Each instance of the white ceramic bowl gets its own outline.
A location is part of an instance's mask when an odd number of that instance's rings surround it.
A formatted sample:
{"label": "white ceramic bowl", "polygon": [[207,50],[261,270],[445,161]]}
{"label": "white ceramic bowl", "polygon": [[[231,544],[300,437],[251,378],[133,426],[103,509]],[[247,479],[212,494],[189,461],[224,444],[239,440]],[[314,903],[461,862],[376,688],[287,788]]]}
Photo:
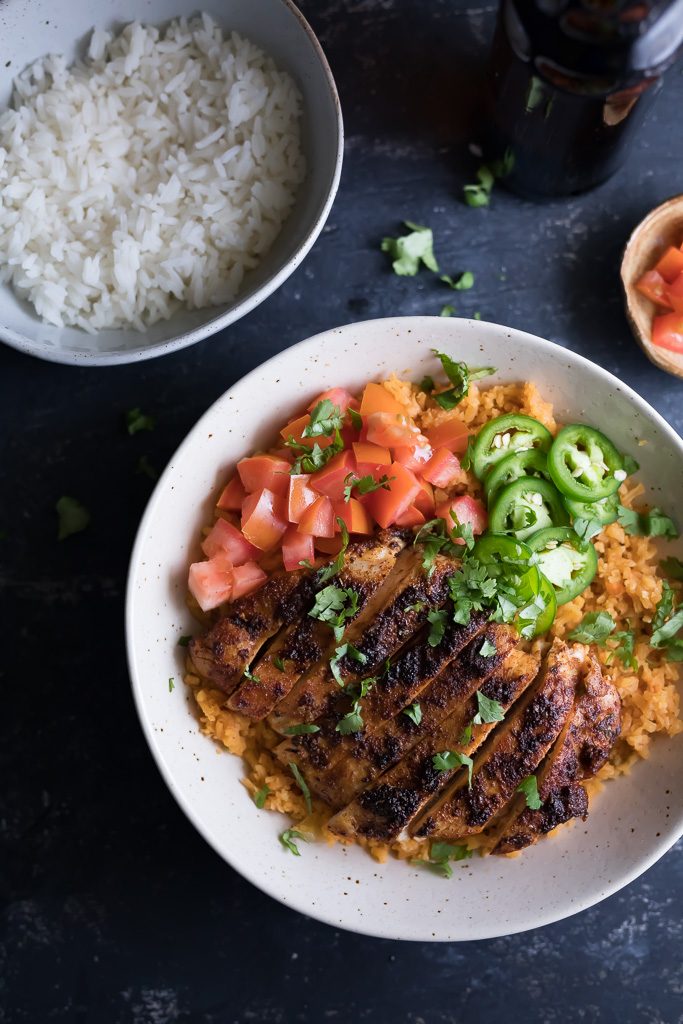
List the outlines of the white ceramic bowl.
{"label": "white ceramic bowl", "polygon": [[482,939],[528,929],[567,917],[615,892],[655,862],[683,833],[683,740],[656,739],[650,759],[637,765],[629,776],[610,783],[594,802],[587,824],[577,823],[514,859],[474,858],[456,867],[451,881],[393,860],[381,867],[359,849],[302,843],[300,859],[286,852],[277,841],[285,820],[277,814],[257,810],[240,782],[241,760],[228,754],[218,757],[213,743],[199,733],[182,684],[169,694],[168,678],[182,679],[184,651],[176,646],[179,635],[193,631],[185,601],[187,570],[201,525],[209,521],[217,491],[239,457],[269,440],[286,417],[328,386],[343,385],[353,389],[395,371],[416,380],[439,369],[431,351],[433,345],[471,364],[498,366],[495,381],[534,380],[561,420],[583,420],[604,429],[621,449],[639,455],[642,479],[665,510],[683,507],[683,442],[657,413],[615,377],[580,356],[523,332],[477,321],[420,317],[376,320],[325,332],[281,353],[237,383],[209,409],[182,444],[162,476],[146,510],[133,551],[127,595],[127,645],[135,699],[147,740],[166,782],[186,814],[214,849],[250,881],[287,905],[334,926],[383,937],[418,940]]}
{"label": "white ceramic bowl", "polygon": [[308,171],[294,207],[274,245],[257,268],[246,277],[237,299],[227,305],[177,313],[170,320],[154,324],[144,335],[134,330],[107,330],[92,337],[75,328],[60,328],[41,322],[30,305],[17,299],[9,285],[0,285],[0,339],[15,348],[51,361],[84,365],[113,365],[151,358],[186,347],[222,329],[251,311],[281,285],[301,263],[323,228],[337,190],[343,155],[343,127],[338,95],[329,66],[314,33],[291,0],[142,0],[120,0],[104,5],[95,0],[70,0],[56,5],[52,0],[5,0],[0,6],[0,37],[3,43],[0,64],[0,111],[9,104],[13,77],[32,61],[47,53],[63,53],[71,61],[81,53],[93,27],[119,29],[134,19],[157,25],[178,16],[204,10],[226,29],[234,29],[263,48],[281,68],[291,73],[303,93],[302,136]]}

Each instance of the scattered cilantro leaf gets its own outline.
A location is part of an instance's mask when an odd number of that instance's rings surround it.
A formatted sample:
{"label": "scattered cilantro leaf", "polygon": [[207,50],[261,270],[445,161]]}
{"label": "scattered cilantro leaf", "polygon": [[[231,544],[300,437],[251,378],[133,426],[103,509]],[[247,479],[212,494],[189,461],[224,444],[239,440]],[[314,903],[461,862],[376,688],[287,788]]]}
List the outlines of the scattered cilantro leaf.
{"label": "scattered cilantro leaf", "polygon": [[182,635],[178,640],[178,646],[187,647],[192,639],[193,639],[192,635]]}
{"label": "scattered cilantro leaf", "polygon": [[342,428],[344,419],[341,409],[328,399],[324,399],[315,406],[310,415],[310,421],[301,433],[303,437],[311,438],[321,436],[329,437]]}
{"label": "scattered cilantro leaf", "polygon": [[350,588],[339,588],[331,583],[317,593],[314,605],[308,614],[320,621],[327,622],[333,630],[335,638],[339,643],[343,634],[345,620],[352,617],[358,612],[358,593]]}
{"label": "scattered cilantro leaf", "polygon": [[651,646],[656,649],[663,649],[668,659],[676,662],[683,661],[683,637],[678,635],[683,628],[683,608],[676,607],[674,593],[668,582],[664,581],[662,587],[662,596],[656,607],[656,612],[652,622],[652,634],[650,640]]}
{"label": "scattered cilantro leaf", "polygon": [[344,480],[344,501],[348,503],[351,498],[353,489],[361,495],[371,493],[379,489],[383,489],[390,490],[390,483],[395,477],[390,478],[385,474],[377,480],[370,474],[360,478],[349,472]]}
{"label": "scattered cilantro leaf", "polygon": [[595,643],[599,645],[603,645],[605,641],[616,629],[616,624],[610,613],[603,611],[587,613],[579,624],[568,635],[569,640],[587,644]]}
{"label": "scattered cilantro leaf", "polygon": [[362,717],[360,701],[355,700],[351,710],[338,722],[335,728],[341,735],[348,735],[362,731],[364,726],[364,722]]}
{"label": "scattered cilantro leaf", "polygon": [[679,581],[683,581],[683,561],[676,557],[671,556],[665,559],[660,562],[660,566],[669,578]]}
{"label": "scattered cilantro leaf", "polygon": [[279,835],[279,840],[284,847],[296,856],[300,856],[300,852],[294,840],[308,841],[307,837],[297,830],[289,828]]}
{"label": "scattered cilantro leaf", "polygon": [[[444,519],[436,518],[425,523],[418,531],[413,542],[414,546],[423,545],[423,567],[431,576],[437,555],[440,553],[461,559],[464,551],[469,550],[474,544],[472,529],[470,524],[460,524],[455,515],[451,513],[455,525],[449,529]],[[464,540],[465,544],[456,543],[460,540]]]}
{"label": "scattered cilantro leaf", "polygon": [[317,583],[327,582],[330,579],[339,574],[343,568],[345,555],[349,542],[349,534],[345,522],[341,517],[337,516],[336,520],[340,530],[342,542],[339,552],[334,560],[328,564],[320,568],[317,573]]}
{"label": "scattered cilantro leaf", "polygon": [[679,536],[678,530],[672,519],[667,516],[658,508],[654,508],[647,512],[641,512],[618,505],[618,521],[627,534],[634,536],[664,536],[672,539]]}
{"label": "scattered cilantro leaf", "polygon": [[381,244],[382,251],[387,253],[392,261],[392,269],[398,276],[416,276],[421,264],[437,274],[440,270],[433,251],[433,234],[430,228],[408,221],[404,221],[405,226],[409,229],[409,233],[395,238],[385,237]]}
{"label": "scattered cilantro leaf", "polygon": [[83,531],[88,527],[91,521],[91,516],[87,508],[75,498],[67,496],[61,496],[55,506],[58,517],[58,540],[62,541],[70,536]]}
{"label": "scattered cilantro leaf", "polygon": [[356,430],[361,431],[363,424],[362,417],[358,411],[350,407],[347,410],[347,414],[351,423],[352,427]]}
{"label": "scattered cilantro leaf", "polygon": [[482,319],[482,315],[480,311],[475,311],[473,314],[473,319],[478,321]]}
{"label": "scattered cilantro leaf", "polygon": [[494,184],[494,175],[488,166],[484,164],[476,172],[477,184],[466,184],[463,189],[463,193],[466,204],[472,207],[480,207],[488,205],[490,201],[490,194]]}
{"label": "scattered cilantro leaf", "polygon": [[419,384],[420,390],[427,394],[431,393],[434,389],[435,385],[433,378],[429,375],[425,375]]}
{"label": "scattered cilantro leaf", "polygon": [[446,861],[437,861],[427,860],[423,858],[412,858],[410,862],[412,865],[423,867],[444,878],[449,879],[453,877],[453,870],[450,864]]}
{"label": "scattered cilantro leaf", "polygon": [[424,609],[426,603],[422,601],[418,601],[410,605],[407,605],[404,610],[406,612],[414,612],[418,613]]}
{"label": "scattered cilantro leaf", "polygon": [[449,771],[460,766],[466,767],[468,775],[468,789],[472,787],[472,778],[473,760],[469,756],[455,751],[447,750],[432,756],[432,763],[435,769],[440,772]]}
{"label": "scattered cilantro leaf", "polygon": [[430,624],[430,628],[428,636],[428,643],[431,647],[435,647],[440,643],[443,638],[448,615],[445,610],[432,610],[427,613],[427,618]]}
{"label": "scattered cilantro leaf", "polygon": [[422,719],[422,711],[419,702],[415,702],[404,709],[402,713],[408,717],[416,726],[419,726]]}
{"label": "scattered cilantro leaf", "polygon": [[486,658],[490,657],[496,654],[496,649],[495,644],[491,642],[486,638],[479,651],[479,655]]}
{"label": "scattered cilantro leaf", "polygon": [[451,304],[445,304],[441,309],[439,316],[442,317],[449,317],[453,316],[456,312],[456,307]]}
{"label": "scattered cilantro leaf", "polygon": [[344,448],[344,442],[339,431],[337,429],[332,443],[323,449],[316,443],[310,448],[297,441],[291,436],[284,442],[285,446],[290,448],[297,453],[295,460],[290,471],[290,475],[296,475],[304,473],[313,473],[322,467]]}
{"label": "scattered cilantro leaf", "polygon": [[542,805],[538,790],[537,779],[535,775],[529,775],[522,780],[516,791],[523,794],[525,798],[527,807],[533,810],[538,810]]}
{"label": "scattered cilantro leaf", "polygon": [[267,798],[271,791],[268,785],[264,784],[265,785],[253,795],[253,800],[258,809],[263,809]]}
{"label": "scattered cilantro leaf", "polygon": [[503,721],[505,717],[504,711],[502,705],[496,700],[487,698],[481,691],[477,690],[476,695],[478,708],[477,712],[472,720],[472,724],[476,725],[487,724]]}
{"label": "scattered cilantro leaf", "polygon": [[603,525],[598,519],[585,519],[580,517],[575,519],[572,525],[575,532],[583,542],[587,542],[602,531]]}
{"label": "scattered cilantro leaf", "polygon": [[637,672],[638,666],[638,662],[634,655],[636,637],[633,631],[624,630],[614,633],[609,639],[613,641],[617,641],[617,646],[611,649],[607,659],[610,663],[614,658],[618,658],[624,666]]}
{"label": "scattered cilantro leaf", "polygon": [[468,290],[472,288],[474,284],[474,274],[469,271],[464,271],[456,280],[446,274],[440,276],[440,280],[448,285],[454,290]]}
{"label": "scattered cilantro leaf", "polygon": [[246,666],[243,671],[243,676],[244,678],[257,684],[260,684],[261,682],[260,678],[251,672],[250,667]]}
{"label": "scattered cilantro leaf", "polygon": [[367,662],[367,656],[360,651],[352,643],[348,642],[335,648],[335,653],[329,664],[332,675],[338,685],[342,686],[344,685],[339,666],[339,662],[346,656],[356,661],[362,665]]}
{"label": "scattered cilantro leaf", "polygon": [[154,417],[143,414],[140,408],[137,407],[126,412],[125,417],[125,423],[128,434],[132,436],[141,431],[149,431],[153,430],[156,424]]}
{"label": "scattered cilantro leaf", "polygon": [[169,677],[168,682],[168,691],[172,693],[175,687],[174,677]]}
{"label": "scattered cilantro leaf", "polygon": [[286,668],[285,663],[281,656],[279,655],[273,658],[273,663],[276,668],[281,672],[285,672]]}
{"label": "scattered cilantro leaf", "polygon": [[451,860],[457,862],[472,856],[472,851],[465,845],[459,845],[434,841],[430,847],[430,859],[437,863]]}
{"label": "scattered cilantro leaf", "polygon": [[157,481],[159,474],[153,465],[149,462],[148,457],[143,453],[139,458],[136,467],[136,472],[138,475],[142,475],[153,481]]}
{"label": "scattered cilantro leaf", "polygon": [[284,735],[293,736],[314,734],[320,731],[320,727],[311,723],[302,723],[300,724],[296,724],[283,730]]}
{"label": "scattered cilantro leaf", "polygon": [[448,354],[433,350],[440,362],[452,387],[438,393],[433,396],[435,400],[443,409],[450,410],[455,408],[468,392],[470,382],[492,374],[496,372],[494,367],[470,368],[463,362],[454,361]]}
{"label": "scattered cilantro leaf", "polygon": [[462,746],[466,746],[471,742],[473,729],[472,728],[472,724],[470,724],[464,728],[458,740],[458,744]]}
{"label": "scattered cilantro leaf", "polygon": [[293,762],[289,762],[288,766],[297,784],[303,795],[306,807],[309,814],[312,812],[312,804],[310,790],[306,782],[297,765]]}
{"label": "scattered cilantro leaf", "polygon": [[463,469],[467,471],[472,468],[473,453],[474,449],[475,438],[471,435],[468,439],[466,451],[460,461]]}

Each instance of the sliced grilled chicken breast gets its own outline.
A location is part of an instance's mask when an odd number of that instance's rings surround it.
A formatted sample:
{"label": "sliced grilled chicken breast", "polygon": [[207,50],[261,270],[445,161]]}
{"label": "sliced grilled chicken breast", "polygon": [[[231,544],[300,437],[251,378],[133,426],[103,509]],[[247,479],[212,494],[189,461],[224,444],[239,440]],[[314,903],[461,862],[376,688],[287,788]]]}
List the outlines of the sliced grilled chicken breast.
{"label": "sliced grilled chicken breast", "polygon": [[436,807],[411,826],[410,831],[413,835],[454,841],[482,831],[511,798],[524,778],[533,773],[562,730],[571,712],[586,655],[586,649],[578,645],[569,648],[563,641],[555,640],[547,655],[543,671],[525,698],[497,728],[490,741],[475,758],[471,787],[466,772],[461,771],[457,781]]}
{"label": "sliced grilled chicken breast", "polygon": [[[307,608],[303,615],[280,632],[250,670],[255,678],[243,680],[228,702],[229,708],[255,720],[265,718],[280,700],[288,694],[301,676],[327,653],[328,658],[332,656],[334,646],[332,633],[328,625],[311,618]],[[393,569],[397,557],[413,535],[404,530],[382,530],[375,536],[355,541],[348,546],[340,573],[328,581],[342,588],[352,588],[358,595],[359,614]]]}
{"label": "sliced grilled chicken breast", "polygon": [[311,606],[316,589],[315,574],[308,570],[275,573],[258,591],[234,602],[227,613],[203,636],[193,639],[189,645],[189,654],[197,672],[227,694],[231,694],[240,682],[246,669],[266,642],[283,627],[296,619]]}
{"label": "sliced grilled chicken breast", "polygon": [[620,732],[621,707],[619,695],[611,681],[604,677],[597,659],[592,654],[587,658],[572,714],[536,777],[542,806],[536,810],[527,807],[523,797],[517,796],[497,831],[500,839],[492,852],[496,854],[512,853],[534,844],[539,838],[573,817],[586,818],[588,811],[588,796],[580,781],[596,774],[605,762]]}
{"label": "sliced grilled chicken breast", "polygon": [[[472,727],[470,740],[467,731],[477,711],[477,699],[470,685],[470,695],[444,720],[426,732],[419,730],[419,740],[393,767],[360,793],[351,803],[331,819],[328,826],[334,833],[348,838],[363,837],[389,841],[396,838],[450,782],[457,769],[440,771],[435,768],[433,759],[436,754],[451,751],[470,756],[485,740],[496,723],[483,723]],[[504,712],[515,702],[533,680],[538,670],[538,658],[513,649],[492,671],[488,678],[475,685],[486,698],[499,701]]]}
{"label": "sliced grilled chicken breast", "polygon": [[[346,630],[341,643],[352,643],[365,660],[359,672],[359,662],[347,655],[339,661],[338,667],[343,685],[355,683],[372,675],[425,624],[428,612],[444,603],[448,592],[448,579],[457,564],[448,558],[437,556],[432,574],[428,577],[422,566],[423,551],[411,548],[400,555],[393,571]],[[325,658],[299,679],[288,696],[278,703],[269,717],[268,722],[276,732],[284,733],[297,724],[314,722],[322,715],[331,711],[339,692],[339,686],[330,669],[329,660]]]}

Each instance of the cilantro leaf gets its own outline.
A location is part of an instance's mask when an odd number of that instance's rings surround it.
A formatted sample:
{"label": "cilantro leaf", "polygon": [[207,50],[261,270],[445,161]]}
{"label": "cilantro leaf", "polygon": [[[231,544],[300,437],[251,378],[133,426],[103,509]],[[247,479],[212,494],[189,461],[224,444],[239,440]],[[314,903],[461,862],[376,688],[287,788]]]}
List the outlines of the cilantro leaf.
{"label": "cilantro leaf", "polygon": [[538,790],[537,779],[535,775],[529,775],[522,780],[516,791],[523,794],[525,798],[527,807],[533,810],[538,810],[542,805]]}
{"label": "cilantro leaf", "polygon": [[344,686],[339,667],[339,663],[342,658],[346,656],[356,661],[362,665],[367,662],[367,656],[360,651],[352,643],[348,642],[335,648],[335,653],[329,664],[331,672],[335,680],[340,686]]}
{"label": "cilantro leaf", "polygon": [[568,635],[569,640],[587,644],[595,643],[601,645],[615,631],[616,624],[610,613],[603,611],[587,613],[579,624]]}
{"label": "cilantro leaf", "polygon": [[683,661],[683,637],[677,636],[683,627],[683,607],[676,608],[673,590],[665,580],[662,586],[662,596],[656,607],[656,613],[652,622],[652,633],[650,641],[651,646],[656,649],[665,649],[666,656],[673,661]]}
{"label": "cilantro leaf", "polygon": [[184,635],[179,638],[178,642],[178,646],[187,647],[192,639],[193,639],[192,635]]}
{"label": "cilantro leaf", "polygon": [[281,672],[285,672],[286,668],[285,663],[281,656],[275,656],[273,659],[273,663],[276,668]]}
{"label": "cilantro leaf", "polygon": [[[435,384],[433,378],[429,375],[425,375],[421,381],[418,386],[420,390],[428,394],[434,390]],[[451,315],[449,314],[443,314],[443,310],[441,315]]]}
{"label": "cilantro leaf", "polygon": [[410,863],[414,865],[423,867],[444,878],[449,879],[453,877],[453,870],[450,864],[446,861],[437,861],[427,860],[420,858],[412,858]]}
{"label": "cilantro leaf", "polygon": [[331,584],[317,593],[314,605],[308,614],[312,617],[329,624],[332,629],[337,640],[341,640],[344,630],[345,620],[354,616],[358,610],[358,593],[350,588],[343,589]]}
{"label": "cilantro leaf", "polygon": [[170,677],[168,680],[168,691],[171,692],[174,690],[175,686],[174,677]]}
{"label": "cilantro leaf", "polygon": [[259,677],[252,673],[248,666],[243,669],[243,677],[250,681],[255,683],[260,684],[261,681]]}
{"label": "cilantro leaf", "polygon": [[390,483],[395,477],[390,478],[385,474],[377,480],[370,474],[358,479],[353,473],[349,473],[344,480],[344,501],[348,503],[350,500],[354,489],[361,495],[371,493],[379,489],[383,489],[390,490]]}
{"label": "cilantro leaf", "polygon": [[430,845],[430,859],[437,863],[448,861],[460,861],[468,858],[472,856],[472,851],[465,845],[457,845],[446,842],[435,842]]}
{"label": "cilantro leaf", "polygon": [[263,809],[267,798],[271,791],[267,784],[264,784],[264,786],[253,795],[254,802],[258,809]]}
{"label": "cilantro leaf", "polygon": [[474,274],[469,271],[465,271],[456,280],[445,274],[440,276],[440,280],[448,285],[454,290],[468,290],[472,288],[474,283]]}
{"label": "cilantro leaf", "polygon": [[362,429],[363,423],[362,417],[359,412],[349,406],[347,409],[347,414],[351,423],[352,428],[359,431]]}
{"label": "cilantro leaf", "polygon": [[618,505],[618,521],[629,535],[636,536],[662,536],[674,539],[679,536],[678,530],[672,519],[667,516],[658,508],[654,508],[647,512],[641,512]]}
{"label": "cilantro leaf", "polygon": [[348,735],[362,731],[364,726],[364,722],[362,717],[360,701],[356,700],[353,705],[351,710],[338,722],[335,728],[342,735]]}
{"label": "cilantro leaf", "polygon": [[132,436],[141,431],[150,431],[154,429],[156,421],[153,417],[143,414],[140,408],[137,407],[126,412],[125,417],[125,423],[128,434]]}
{"label": "cilantro leaf", "polygon": [[331,436],[342,428],[344,419],[341,409],[328,399],[324,399],[316,405],[310,415],[309,423],[302,432],[302,436],[310,438],[318,436]]}
{"label": "cilantro leaf", "polygon": [[422,601],[418,601],[413,604],[405,606],[404,612],[414,612],[418,613],[424,609],[426,603]]}
{"label": "cilantro leaf", "polygon": [[289,762],[288,766],[295,780],[303,795],[306,807],[309,814],[312,812],[312,804],[310,790],[297,765],[293,762]]}
{"label": "cilantro leaf", "polygon": [[284,847],[296,856],[300,856],[300,852],[294,840],[308,841],[307,837],[299,831],[289,828],[279,835],[279,840]]}
{"label": "cilantro leaf", "polygon": [[434,399],[442,408],[449,410],[454,409],[468,393],[470,381],[491,375],[496,372],[494,367],[470,368],[463,362],[454,361],[448,354],[432,350],[440,361],[446,375],[453,386],[449,389],[435,394]]}
{"label": "cilantro leaf", "polygon": [[322,583],[332,578],[340,573],[344,564],[345,555],[349,542],[349,534],[344,520],[337,515],[336,520],[340,530],[342,542],[340,550],[335,559],[327,565],[321,567],[317,573],[317,582]]}
{"label": "cilantro leaf", "polygon": [[575,519],[572,525],[575,532],[582,541],[587,542],[602,531],[603,525],[599,520],[589,518],[585,519],[580,517]]}
{"label": "cilantro leaf", "polygon": [[461,463],[461,467],[468,472],[472,467],[475,438],[471,436],[468,439],[466,451],[460,461]]}
{"label": "cilantro leaf", "polygon": [[[442,307],[439,316],[442,317],[450,317],[456,313],[456,309],[452,304],[447,304]],[[433,381],[432,384],[432,388],[429,390],[433,390]]]}
{"label": "cilantro leaf", "polygon": [[344,442],[338,430],[336,430],[332,444],[322,449],[317,442],[310,448],[298,441],[291,435],[283,444],[298,453],[290,471],[290,475],[298,475],[304,473],[313,473],[324,466],[337,454],[344,449]]}
{"label": "cilantro leaf", "polygon": [[443,638],[448,615],[445,610],[432,610],[427,613],[427,618],[430,624],[430,628],[428,636],[428,643],[431,647],[435,647],[440,643]]}
{"label": "cilantro leaf", "polygon": [[[422,567],[431,575],[437,555],[441,553],[458,558],[462,557],[463,551],[473,547],[474,541],[471,524],[460,524],[452,511],[451,516],[454,521],[454,526],[449,530],[444,519],[440,518],[433,519],[424,524],[418,531],[414,539],[413,546],[422,545],[424,549]],[[455,542],[461,539],[465,541],[464,545]]]}
{"label": "cilantro leaf", "polygon": [[478,710],[471,722],[475,725],[488,724],[503,721],[505,716],[503,707],[498,701],[486,697],[481,691],[477,690],[476,694],[477,700]]}
{"label": "cilantro leaf", "polygon": [[159,473],[149,461],[147,456],[143,453],[139,458],[136,467],[136,474],[145,476],[152,481],[156,481],[159,477]]}
{"label": "cilantro leaf", "polygon": [[433,234],[430,228],[408,221],[404,221],[405,226],[409,229],[409,234],[397,238],[385,237],[381,244],[381,249],[389,255],[392,261],[392,269],[398,276],[416,276],[421,264],[437,274],[440,270],[433,251]]}
{"label": "cilantro leaf", "polygon": [[479,651],[479,655],[486,658],[490,657],[496,654],[496,649],[495,645],[486,638]]}
{"label": "cilantro leaf", "polygon": [[83,531],[89,526],[91,519],[88,509],[77,499],[67,496],[62,496],[57,502],[55,507],[58,515],[58,540],[62,541],[70,536]]}
{"label": "cilantro leaf", "polygon": [[300,724],[296,724],[283,730],[284,735],[293,736],[314,734],[320,731],[320,727],[311,723],[302,723]]}
{"label": "cilantro leaf", "polygon": [[481,165],[476,174],[477,180],[477,184],[466,184],[463,188],[463,193],[466,204],[472,207],[480,207],[488,205],[490,201],[490,195],[494,182],[494,175],[487,165]]}
{"label": "cilantro leaf", "polygon": [[631,631],[618,631],[611,636],[610,639],[617,642],[617,646],[611,649],[607,659],[610,663],[614,658],[618,658],[624,666],[637,672],[638,666],[638,662],[634,655],[635,645],[635,633]]}
{"label": "cilantro leaf", "polygon": [[462,746],[466,746],[471,742],[473,729],[472,728],[472,724],[470,724],[464,728],[458,740],[458,744]]}
{"label": "cilantro leaf", "polygon": [[472,785],[472,780],[473,760],[469,756],[455,751],[447,750],[432,756],[432,763],[435,769],[440,772],[449,771],[460,766],[466,767],[468,774],[468,788],[471,789]]}
{"label": "cilantro leaf", "polygon": [[671,556],[665,559],[660,562],[661,569],[672,579],[679,581],[683,581],[683,563],[679,558]]}
{"label": "cilantro leaf", "polygon": [[419,702],[415,702],[404,709],[402,713],[408,717],[416,726],[419,726],[422,719],[422,711]]}

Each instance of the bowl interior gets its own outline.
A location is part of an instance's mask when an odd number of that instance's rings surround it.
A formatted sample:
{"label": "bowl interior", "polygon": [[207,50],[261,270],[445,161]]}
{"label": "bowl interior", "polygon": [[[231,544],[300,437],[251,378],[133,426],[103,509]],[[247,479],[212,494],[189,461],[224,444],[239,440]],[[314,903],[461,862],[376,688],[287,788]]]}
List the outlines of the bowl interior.
{"label": "bowl interior", "polygon": [[302,140],[308,171],[293,209],[274,244],[257,268],[247,275],[238,298],[230,304],[194,311],[181,311],[168,320],[154,324],[144,335],[132,329],[102,331],[92,338],[76,328],[60,328],[41,322],[29,304],[17,299],[9,285],[0,285],[0,337],[14,346],[49,359],[70,362],[124,362],[147,357],[188,344],[219,330],[248,312],[274,290],[300,263],[320,230],[336,190],[342,147],[342,131],[338,100],[325,58],[303,17],[288,0],[207,0],[196,6],[183,0],[118,0],[115,6],[90,0],[74,0],[58,6],[48,0],[34,0],[29,6],[21,0],[7,0],[0,9],[0,34],[3,39],[3,56],[0,62],[0,111],[10,102],[13,77],[28,64],[46,53],[63,53],[70,62],[85,51],[91,28],[119,29],[134,20],[157,24],[200,10],[208,13],[227,30],[232,29],[254,41],[273,57],[277,65],[295,77],[303,96]]}
{"label": "bowl interior", "polygon": [[638,452],[642,478],[657,503],[674,510],[683,502],[682,442],[658,415],[617,379],[577,355],[523,333],[476,321],[422,317],[372,321],[333,330],[285,351],[237,383],[204,416],[179,449],[160,480],[143,519],[132,558],[127,603],[127,642],[135,699],[150,747],[172,792],[201,833],[234,868],[282,902],[333,925],[392,938],[454,940],[485,938],[521,930],[560,919],[600,900],[640,873],[667,849],[683,831],[682,747],[675,740],[657,739],[650,759],[638,764],[630,776],[609,784],[593,803],[591,816],[515,859],[476,858],[457,866],[450,882],[395,860],[380,866],[359,849],[314,844],[303,847],[300,859],[284,851],[276,838],[285,826],[282,816],[257,810],[240,784],[241,762],[236,756],[217,756],[213,744],[199,733],[183,685],[168,693],[167,678],[182,679],[184,660],[176,639],[193,628],[185,603],[187,563],[195,555],[199,528],[208,521],[218,488],[237,459],[263,441],[283,419],[328,386],[344,385],[353,389],[393,372],[416,379],[439,368],[430,350],[435,346],[474,365],[497,365],[496,381],[534,380],[561,420],[583,420],[604,429],[624,452]]}

